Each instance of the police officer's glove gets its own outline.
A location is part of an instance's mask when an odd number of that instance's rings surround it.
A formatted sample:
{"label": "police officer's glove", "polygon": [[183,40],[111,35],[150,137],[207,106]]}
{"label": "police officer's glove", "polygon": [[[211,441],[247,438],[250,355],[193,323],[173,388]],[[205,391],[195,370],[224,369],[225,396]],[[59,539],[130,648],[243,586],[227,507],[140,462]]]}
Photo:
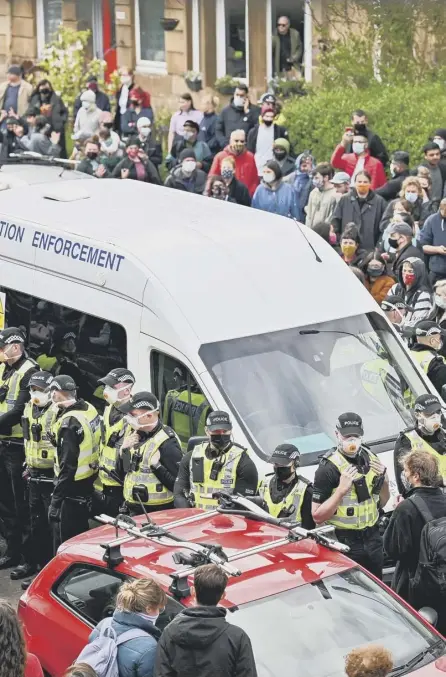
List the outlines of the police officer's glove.
{"label": "police officer's glove", "polygon": [[61,513],[60,509],[55,508],[54,506],[50,505],[48,513],[48,519],[50,523],[56,523],[60,522],[60,515]]}
{"label": "police officer's glove", "polygon": [[22,473],[22,478],[25,482],[29,480],[30,478],[30,473],[29,468],[28,468],[25,463]]}

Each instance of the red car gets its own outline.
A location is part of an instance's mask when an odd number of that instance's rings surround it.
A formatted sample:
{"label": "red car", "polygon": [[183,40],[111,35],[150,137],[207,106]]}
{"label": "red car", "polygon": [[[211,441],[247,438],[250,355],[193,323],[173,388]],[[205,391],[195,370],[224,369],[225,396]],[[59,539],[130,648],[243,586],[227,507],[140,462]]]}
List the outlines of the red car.
{"label": "red car", "polygon": [[145,518],[136,518],[137,527],[120,523],[126,529],[102,526],[64,543],[57,555],[33,582],[19,603],[19,613],[24,625],[29,650],[38,656],[45,671],[52,677],[59,677],[76,658],[87,641],[92,628],[104,617],[112,614],[117,591],[122,581],[129,578],[152,577],[169,593],[169,602],[158,623],[162,628],[185,606],[193,606],[195,601],[190,587],[194,567],[206,560],[220,563],[230,576],[223,604],[229,611],[228,620],[244,628],[251,638],[259,677],[287,677],[298,673],[300,677],[343,677],[345,656],[353,648],[371,643],[383,645],[392,651],[395,663],[392,677],[414,672],[431,677],[446,672],[446,642],[440,634],[394,593],[359,566],[337,551],[343,545],[327,539],[327,527],[309,531],[279,527],[276,520],[231,508],[205,513],[198,510],[174,510],[156,513],[152,524],[145,523]]}

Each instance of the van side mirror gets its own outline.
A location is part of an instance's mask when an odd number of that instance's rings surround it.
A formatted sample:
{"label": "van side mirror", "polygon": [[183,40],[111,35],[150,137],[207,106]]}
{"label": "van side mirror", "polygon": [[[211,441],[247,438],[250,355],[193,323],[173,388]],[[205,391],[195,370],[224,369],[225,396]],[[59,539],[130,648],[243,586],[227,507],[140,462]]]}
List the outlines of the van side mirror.
{"label": "van side mirror", "polygon": [[438,614],[433,608],[425,606],[418,610],[420,616],[434,627],[436,627],[438,620]]}
{"label": "van side mirror", "polygon": [[199,445],[203,443],[208,441],[208,437],[198,436],[194,436],[189,439],[187,446],[187,452],[193,451],[194,448]]}

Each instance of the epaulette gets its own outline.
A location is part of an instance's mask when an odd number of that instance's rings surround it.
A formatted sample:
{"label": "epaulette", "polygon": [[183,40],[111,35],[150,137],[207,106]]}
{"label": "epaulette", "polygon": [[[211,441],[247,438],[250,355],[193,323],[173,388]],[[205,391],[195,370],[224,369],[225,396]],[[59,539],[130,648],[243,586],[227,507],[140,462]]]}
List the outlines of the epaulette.
{"label": "epaulette", "polygon": [[335,452],[337,450],[334,448],[329,450],[319,457],[318,456],[321,465],[325,464]]}
{"label": "epaulette", "polygon": [[304,483],[308,485],[312,484],[312,482],[303,476],[299,475],[297,475],[298,480],[303,482]]}
{"label": "epaulette", "polygon": [[170,426],[165,425],[164,424],[163,429],[169,437],[170,438],[174,438],[176,437],[176,433],[174,431]]}
{"label": "epaulette", "polygon": [[232,445],[233,446],[237,447],[241,449],[246,452],[248,451],[248,449],[237,443],[233,442]]}

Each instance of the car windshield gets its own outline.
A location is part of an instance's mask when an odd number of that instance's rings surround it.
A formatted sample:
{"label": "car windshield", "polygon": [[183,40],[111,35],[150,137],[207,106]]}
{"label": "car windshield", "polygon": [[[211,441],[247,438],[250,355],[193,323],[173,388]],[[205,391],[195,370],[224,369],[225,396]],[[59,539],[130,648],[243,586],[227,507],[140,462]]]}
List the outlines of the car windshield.
{"label": "car windshield", "polygon": [[298,328],[203,345],[200,350],[200,356],[259,454],[267,457],[277,445],[286,441],[296,444],[301,452],[303,466],[313,463],[320,454],[333,446],[335,423],[341,412],[356,411],[363,417],[366,440],[376,442],[395,438],[399,431],[413,423],[403,397],[411,394],[413,398],[426,391],[424,384],[384,319],[377,314],[372,313]]}
{"label": "car windshield", "polygon": [[439,637],[432,632],[381,586],[360,569],[353,569],[291,590],[240,606],[234,613],[227,616],[228,620],[243,628],[251,639],[259,677],[345,677],[345,657],[354,648],[371,644],[378,644],[391,650],[395,668],[402,666],[422,652],[436,645],[434,657],[428,652],[424,662],[429,662],[444,651],[444,642],[437,648]]}

